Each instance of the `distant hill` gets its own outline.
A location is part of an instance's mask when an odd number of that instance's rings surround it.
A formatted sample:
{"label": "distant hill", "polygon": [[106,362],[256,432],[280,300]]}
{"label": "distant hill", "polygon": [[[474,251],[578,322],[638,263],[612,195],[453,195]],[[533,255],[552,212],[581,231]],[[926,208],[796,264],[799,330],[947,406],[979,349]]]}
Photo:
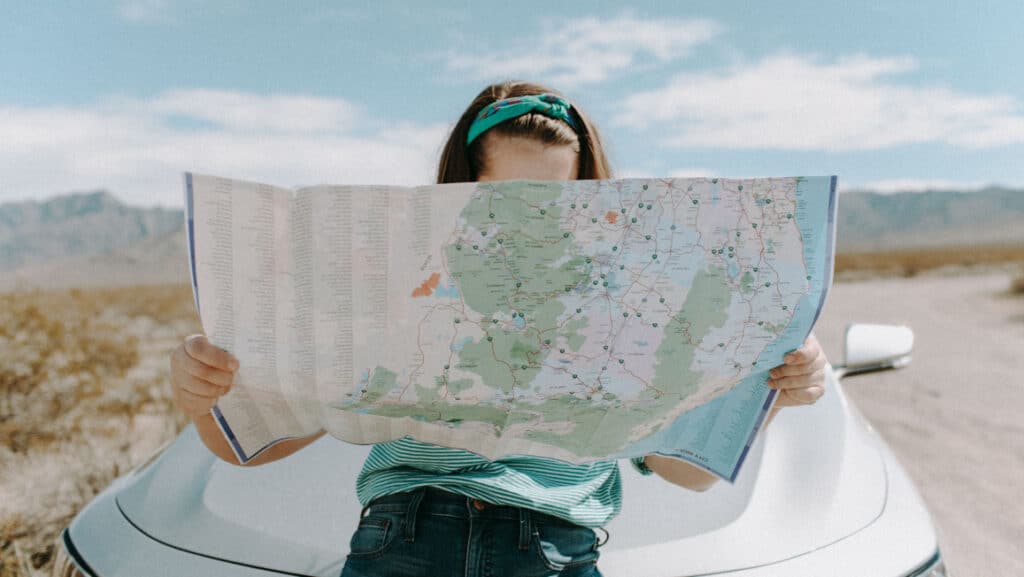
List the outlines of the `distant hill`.
{"label": "distant hill", "polygon": [[839,196],[837,247],[840,252],[858,252],[973,245],[1024,245],[1024,191],[1001,188],[988,188],[977,191],[935,191],[882,194],[870,192],[846,192]]}
{"label": "distant hill", "polygon": [[105,190],[59,196],[40,202],[35,201],[0,204],[0,291],[17,286],[57,287],[187,282],[182,210],[136,207],[125,204]]}
{"label": "distant hill", "polygon": [[26,265],[0,276],[0,292],[17,288],[53,288],[175,284],[184,284],[190,282],[187,266],[186,238],[182,225],[179,229],[159,236],[142,239],[130,246],[106,252],[60,258]]}
{"label": "distant hill", "polygon": [[26,266],[74,257],[86,257],[129,248],[144,240],[162,236],[182,228],[183,218],[181,211],[162,208],[143,208],[126,205],[106,190],[60,196],[41,202],[32,201],[0,205],[0,272],[16,270]]}
{"label": "distant hill", "polygon": [[[127,205],[106,191],[62,195],[45,201],[0,204],[0,291],[17,287],[64,287],[189,282],[182,211],[163,208],[144,208]],[[988,245],[1024,246],[1024,190],[991,188],[975,192],[937,191],[882,194],[870,192],[847,192],[840,194],[837,250],[842,253]]]}

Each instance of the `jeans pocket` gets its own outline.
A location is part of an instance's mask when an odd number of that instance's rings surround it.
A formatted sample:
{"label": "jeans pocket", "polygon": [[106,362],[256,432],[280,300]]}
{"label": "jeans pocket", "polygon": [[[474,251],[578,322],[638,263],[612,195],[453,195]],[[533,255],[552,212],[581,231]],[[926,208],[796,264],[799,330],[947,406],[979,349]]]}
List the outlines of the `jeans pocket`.
{"label": "jeans pocket", "polygon": [[349,547],[349,556],[353,558],[371,558],[381,556],[394,541],[401,528],[402,515],[397,513],[381,513],[369,515],[360,519],[358,527],[351,537]]}
{"label": "jeans pocket", "polygon": [[573,526],[558,524],[537,524],[534,529],[532,540],[532,547],[546,567],[553,571],[560,571],[570,568],[596,564],[599,557],[597,534],[591,529],[580,526]]}

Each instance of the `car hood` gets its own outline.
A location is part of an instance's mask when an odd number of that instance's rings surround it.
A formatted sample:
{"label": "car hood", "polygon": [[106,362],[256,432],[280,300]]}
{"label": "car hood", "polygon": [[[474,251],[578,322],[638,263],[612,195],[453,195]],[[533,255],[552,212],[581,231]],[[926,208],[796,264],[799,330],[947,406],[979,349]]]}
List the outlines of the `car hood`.
{"label": "car hood", "polygon": [[[642,477],[623,461],[623,512],[607,527],[611,538],[603,550],[601,566],[605,575],[630,575],[629,567],[638,557],[659,559],[665,575],[708,574],[777,562],[835,542],[861,529],[880,515],[885,503],[886,477],[878,439],[831,376],[827,394],[813,406],[784,409],[755,443],[735,484],[720,482],[707,492],[694,492],[669,484],[656,476]],[[361,509],[355,495],[355,479],[369,448],[348,444],[326,436],[286,459],[256,467],[237,467],[219,460],[204,447],[191,425],[154,460],[132,473],[119,488],[115,499],[123,515],[139,530],[168,545],[207,556],[299,575],[338,575]]]}
{"label": "car hood", "polygon": [[720,481],[705,493],[681,489],[652,476],[643,477],[624,466],[624,511],[608,527],[611,535],[608,550],[601,557],[601,570],[607,575],[631,575],[638,560],[657,560],[643,563],[645,576],[709,575],[777,563],[832,544],[859,531],[881,516],[888,496],[883,443],[855,406],[850,404],[831,371],[825,394],[815,405],[785,408],[752,445],[752,454],[733,485]]}

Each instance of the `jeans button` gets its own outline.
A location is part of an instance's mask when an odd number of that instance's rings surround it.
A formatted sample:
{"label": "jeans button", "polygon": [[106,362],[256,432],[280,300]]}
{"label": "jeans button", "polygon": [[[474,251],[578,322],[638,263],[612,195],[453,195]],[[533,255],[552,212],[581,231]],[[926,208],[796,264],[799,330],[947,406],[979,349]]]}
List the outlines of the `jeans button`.
{"label": "jeans button", "polygon": [[475,509],[479,511],[485,509],[487,505],[486,503],[477,499],[472,499],[472,505]]}

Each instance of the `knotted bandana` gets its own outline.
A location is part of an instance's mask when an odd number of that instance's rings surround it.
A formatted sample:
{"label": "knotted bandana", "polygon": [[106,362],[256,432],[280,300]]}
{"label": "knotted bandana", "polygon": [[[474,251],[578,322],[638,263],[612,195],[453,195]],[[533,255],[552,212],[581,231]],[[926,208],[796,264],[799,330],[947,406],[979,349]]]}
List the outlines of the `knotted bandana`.
{"label": "knotted bandana", "polygon": [[570,103],[555,94],[544,93],[537,95],[519,96],[495,101],[482,109],[470,127],[467,137],[467,147],[481,134],[499,123],[534,111],[538,111],[547,116],[564,121],[575,130],[579,130],[569,114]]}

